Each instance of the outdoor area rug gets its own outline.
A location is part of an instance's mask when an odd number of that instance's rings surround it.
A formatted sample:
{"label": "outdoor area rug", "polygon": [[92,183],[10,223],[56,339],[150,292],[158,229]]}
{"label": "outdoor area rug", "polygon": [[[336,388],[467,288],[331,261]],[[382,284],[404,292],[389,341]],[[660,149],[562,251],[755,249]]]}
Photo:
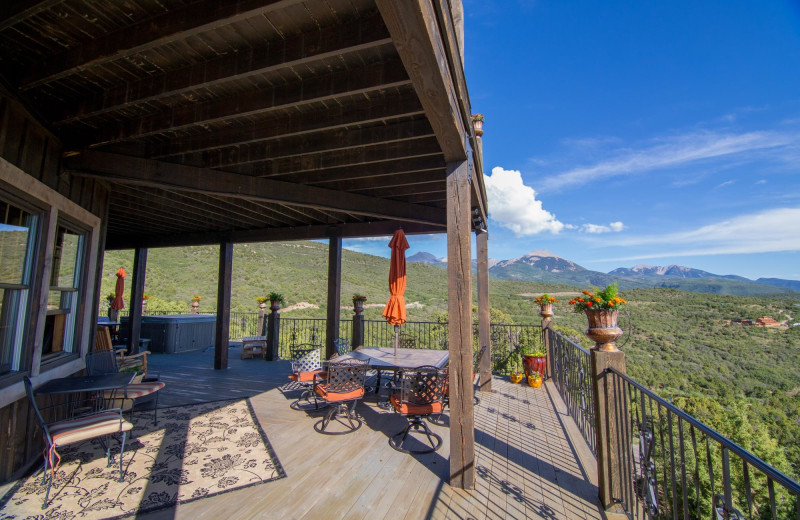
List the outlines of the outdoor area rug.
{"label": "outdoor area rug", "polygon": [[171,506],[282,478],[285,474],[247,400],[216,402],[162,409],[158,411],[159,426],[153,426],[152,410],[137,411],[134,417],[134,439],[127,441],[122,462],[126,471],[123,483],[119,481],[119,452],[117,439],[111,441],[114,463],[107,468],[105,453],[98,439],[66,446],[59,450],[63,460],[56,473],[47,509],[41,510],[46,488],[42,483],[41,467],[0,500],[0,519],[97,519],[120,518]]}

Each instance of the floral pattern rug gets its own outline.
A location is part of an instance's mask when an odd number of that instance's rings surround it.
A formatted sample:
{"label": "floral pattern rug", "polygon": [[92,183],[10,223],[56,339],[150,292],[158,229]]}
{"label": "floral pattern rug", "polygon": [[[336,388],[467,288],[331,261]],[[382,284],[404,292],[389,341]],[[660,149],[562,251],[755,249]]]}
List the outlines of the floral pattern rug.
{"label": "floral pattern rug", "polygon": [[112,440],[112,467],[106,467],[105,451],[97,439],[62,447],[59,451],[62,461],[56,472],[47,509],[41,509],[46,489],[42,484],[41,467],[0,500],[0,519],[99,519],[122,518],[282,478],[285,474],[247,400],[237,400],[158,409],[158,426],[153,426],[152,410],[137,411],[134,417],[134,438],[127,440],[123,456],[124,480],[119,482],[119,445],[116,439]]}

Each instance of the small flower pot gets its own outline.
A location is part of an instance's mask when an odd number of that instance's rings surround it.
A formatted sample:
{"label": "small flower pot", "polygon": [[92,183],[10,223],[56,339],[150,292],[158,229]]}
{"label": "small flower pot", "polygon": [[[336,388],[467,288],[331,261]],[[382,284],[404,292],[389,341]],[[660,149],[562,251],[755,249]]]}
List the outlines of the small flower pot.
{"label": "small flower pot", "polygon": [[538,388],[542,386],[542,381],[541,377],[536,378],[532,376],[528,376],[527,380],[529,385],[530,386],[534,388]]}
{"label": "small flower pot", "polygon": [[522,381],[523,375],[522,373],[511,373],[509,376],[510,382],[516,384],[520,383]]}

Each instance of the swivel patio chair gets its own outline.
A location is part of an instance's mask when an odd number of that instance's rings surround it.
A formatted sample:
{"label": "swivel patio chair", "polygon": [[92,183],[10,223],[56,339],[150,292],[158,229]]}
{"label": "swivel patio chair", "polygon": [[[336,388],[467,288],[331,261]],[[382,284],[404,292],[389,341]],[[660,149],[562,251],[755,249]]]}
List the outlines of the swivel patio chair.
{"label": "swivel patio chair", "polygon": [[[104,394],[104,398],[114,400],[115,404],[119,400],[122,408],[126,401],[130,401],[130,415],[132,420],[137,399],[141,403],[154,399],[154,425],[157,425],[158,392],[165,387],[165,383],[158,381],[131,383],[123,389],[121,394],[117,391],[109,391]],[[111,374],[120,372],[115,355],[109,351],[98,351],[86,355],[86,370],[89,375]]]}
{"label": "swivel patio chair", "polygon": [[[474,360],[472,376],[473,380],[473,404],[477,406],[480,402],[480,399],[477,394],[480,389],[480,360],[483,356],[488,354],[488,346],[482,346],[478,355]],[[444,368],[447,375],[447,377],[444,388],[443,399],[443,410],[438,414],[429,416],[428,421],[434,424],[441,425],[445,424],[443,420],[442,420],[444,408],[449,408],[449,391],[450,387],[449,382],[449,365]]]}
{"label": "swivel patio chair", "polygon": [[44,419],[36,401],[30,379],[26,375],[23,379],[26,395],[43,433],[45,444],[42,485],[48,483],[42,509],[46,509],[52,484],[61,461],[57,448],[65,445],[105,436],[104,447],[106,448],[107,466],[111,466],[110,439],[111,434],[121,434],[119,458],[119,481],[122,482],[124,477],[123,466],[123,457],[126,435],[134,426],[131,422],[124,420],[121,409],[111,409],[92,413],[48,423]]}
{"label": "swivel patio chair", "polygon": [[[431,431],[423,419],[434,414],[441,414],[443,407],[443,395],[447,378],[447,371],[433,366],[423,366],[415,369],[402,372],[399,377],[399,392],[393,393],[390,397],[390,402],[395,411],[405,416],[409,422],[405,428],[389,439],[389,444],[396,450],[406,453],[419,454],[430,453],[438,450],[442,443],[442,438],[437,434]],[[409,446],[409,441],[418,442],[409,438],[410,433],[424,433],[431,447],[417,448]]]}
{"label": "swivel patio chair", "polygon": [[[312,404],[315,410],[319,408],[319,402],[317,394],[314,390],[315,382],[319,380],[318,375],[324,378],[321,360],[321,348],[310,344],[290,346],[292,373],[287,377],[302,387],[303,391],[298,399],[291,403],[290,408],[297,410],[302,410],[306,411],[310,409]],[[301,403],[304,399],[306,403]]]}
{"label": "swivel patio chair", "polygon": [[[331,361],[327,363],[327,379],[322,380],[319,374],[316,376],[317,382],[314,388],[315,393],[324,399],[329,406],[328,414],[314,425],[315,430],[320,433],[333,435],[350,433],[360,428],[363,422],[355,413],[355,407],[357,403],[365,394],[365,380],[369,366],[366,360],[349,358],[341,361]],[[327,431],[328,426],[335,419],[339,423],[345,426],[346,431]],[[340,417],[346,418],[346,424]]]}

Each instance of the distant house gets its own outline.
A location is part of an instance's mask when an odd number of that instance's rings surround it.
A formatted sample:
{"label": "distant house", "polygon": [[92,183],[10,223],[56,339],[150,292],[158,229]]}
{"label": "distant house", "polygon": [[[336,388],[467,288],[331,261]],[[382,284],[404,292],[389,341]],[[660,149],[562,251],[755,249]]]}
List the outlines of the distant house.
{"label": "distant house", "polygon": [[753,325],[761,327],[782,327],[781,323],[778,322],[772,318],[767,316],[763,316],[754,320]]}

